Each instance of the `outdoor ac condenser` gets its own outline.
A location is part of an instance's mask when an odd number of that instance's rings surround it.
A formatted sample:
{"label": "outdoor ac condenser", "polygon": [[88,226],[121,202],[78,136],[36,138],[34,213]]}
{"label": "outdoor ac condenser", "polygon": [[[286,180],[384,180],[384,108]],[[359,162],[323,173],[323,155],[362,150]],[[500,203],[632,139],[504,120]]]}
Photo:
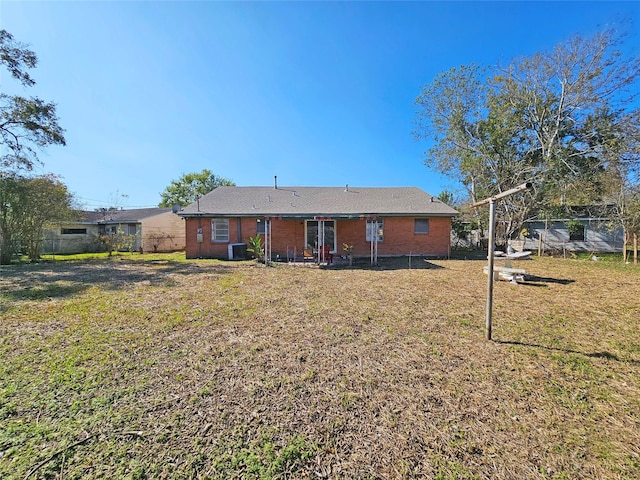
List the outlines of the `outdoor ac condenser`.
{"label": "outdoor ac condenser", "polygon": [[228,256],[229,260],[233,260],[246,259],[247,257],[247,245],[244,243],[234,243],[228,245]]}

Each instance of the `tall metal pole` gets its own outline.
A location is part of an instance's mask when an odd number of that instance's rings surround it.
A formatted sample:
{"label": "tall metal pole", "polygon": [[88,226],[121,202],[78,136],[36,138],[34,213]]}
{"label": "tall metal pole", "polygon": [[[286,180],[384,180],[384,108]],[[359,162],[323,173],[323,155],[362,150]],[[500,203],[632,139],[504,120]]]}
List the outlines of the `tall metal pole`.
{"label": "tall metal pole", "polygon": [[487,340],[492,340],[492,306],[494,278],[494,256],[495,244],[494,240],[495,218],[495,203],[493,199],[490,199],[489,204],[489,230],[488,253],[488,279],[487,292],[486,315],[486,336]]}

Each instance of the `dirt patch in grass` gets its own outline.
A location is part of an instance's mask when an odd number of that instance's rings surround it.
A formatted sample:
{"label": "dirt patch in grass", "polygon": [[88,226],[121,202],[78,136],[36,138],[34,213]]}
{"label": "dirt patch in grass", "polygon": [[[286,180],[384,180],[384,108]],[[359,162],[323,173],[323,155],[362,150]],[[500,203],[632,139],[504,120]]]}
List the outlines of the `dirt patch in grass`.
{"label": "dirt patch in grass", "polygon": [[519,263],[533,278],[521,286],[501,281],[494,286],[494,342],[484,340],[486,281],[480,260],[417,260],[410,270],[406,259],[381,259],[379,267],[325,268],[280,264],[270,268],[248,262],[107,260],[96,262],[63,262],[15,267],[1,270],[0,379],[0,478],[316,478],[640,478],[640,343],[638,336],[640,270],[636,268],[594,262],[543,258]]}

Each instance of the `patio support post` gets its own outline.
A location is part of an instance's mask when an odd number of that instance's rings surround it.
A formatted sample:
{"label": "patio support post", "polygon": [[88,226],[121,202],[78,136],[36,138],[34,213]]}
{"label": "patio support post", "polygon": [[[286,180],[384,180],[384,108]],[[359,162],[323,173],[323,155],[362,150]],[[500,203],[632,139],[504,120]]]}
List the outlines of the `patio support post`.
{"label": "patio support post", "polygon": [[[373,237],[371,237],[370,246],[370,265],[374,266],[373,254],[374,246],[374,242]],[[369,226],[371,232],[372,226],[372,224],[371,224],[367,226]]]}
{"label": "patio support post", "polygon": [[370,236],[370,264],[373,266],[378,264],[378,234],[379,224],[376,216],[371,222],[367,221],[367,231]]}
{"label": "patio support post", "polygon": [[271,262],[271,220],[267,217],[265,217],[265,241],[264,245],[265,255],[265,264],[270,266]]}
{"label": "patio support post", "polygon": [[324,250],[326,238],[325,237],[325,222],[326,221],[322,220],[322,254],[321,252],[322,258],[322,262],[326,262],[325,253],[325,248]]}
{"label": "patio support post", "polygon": [[318,224],[317,222],[318,228],[317,252],[318,256],[317,259],[317,263],[320,265],[324,259],[324,253],[323,248],[325,240],[324,227],[325,227],[323,217],[318,217]]}
{"label": "patio support post", "polygon": [[378,240],[379,240],[378,236],[379,224],[377,218],[376,218],[374,226],[373,234],[374,236],[374,264],[378,266]]}

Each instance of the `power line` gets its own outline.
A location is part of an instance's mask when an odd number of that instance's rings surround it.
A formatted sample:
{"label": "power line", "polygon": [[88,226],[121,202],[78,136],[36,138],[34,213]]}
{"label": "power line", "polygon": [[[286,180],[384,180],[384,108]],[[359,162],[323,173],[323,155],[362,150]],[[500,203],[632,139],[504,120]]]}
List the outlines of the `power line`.
{"label": "power line", "polygon": [[[113,202],[87,198],[81,197],[76,196],[75,198],[88,207],[103,207],[101,206],[115,207]],[[146,205],[118,205],[117,208],[129,209],[136,208],[155,208],[159,205],[155,204]]]}

